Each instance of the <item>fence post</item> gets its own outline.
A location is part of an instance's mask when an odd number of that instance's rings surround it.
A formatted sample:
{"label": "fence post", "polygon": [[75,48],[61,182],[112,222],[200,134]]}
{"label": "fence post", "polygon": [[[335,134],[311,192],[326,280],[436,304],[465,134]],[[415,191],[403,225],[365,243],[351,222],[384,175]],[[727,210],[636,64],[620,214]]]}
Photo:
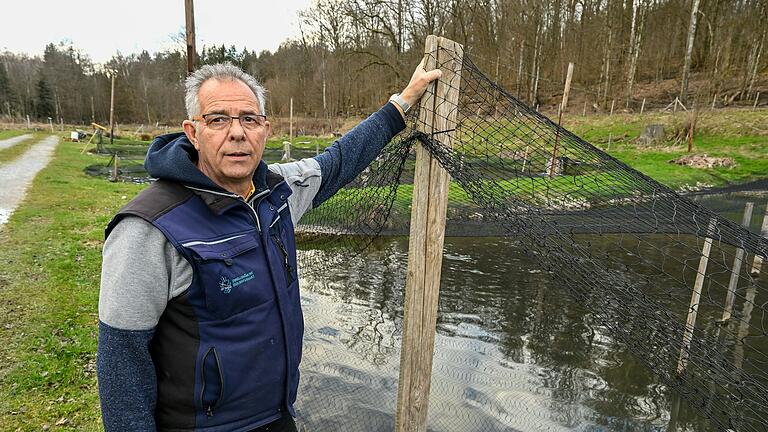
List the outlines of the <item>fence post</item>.
{"label": "fence post", "polygon": [[643,114],[645,105],[646,103],[646,98],[643,98],[643,99],[640,112],[641,116]]}
{"label": "fence post", "polygon": [[[442,254],[449,183],[449,175],[423,146],[419,145],[416,149],[416,160],[409,244],[409,257],[406,281],[405,306],[397,404],[396,427],[397,432],[425,432],[427,428],[427,417],[441,269]],[[434,91],[427,91],[420,103],[419,125],[422,131],[450,147],[456,122],[463,53],[463,47],[450,40],[431,35],[426,38],[425,51],[425,70],[441,68],[443,73],[441,78],[431,85]]]}
{"label": "fence post", "polygon": [[[732,268],[731,275],[729,282],[728,290],[725,302],[724,310],[721,321],[725,322],[730,319],[735,297],[735,292],[737,288],[739,276],[741,269],[745,252],[743,248],[737,248]],[[749,226],[752,216],[754,204],[751,202],[746,202],[745,210],[742,221],[742,226],[749,228]]]}
{"label": "fence post", "polygon": [[700,259],[689,308],[680,356],[677,368],[678,375],[682,374],[686,368],[689,356],[690,345],[692,341],[702,290],[710,253],[713,240],[712,239],[714,233],[716,220],[711,218],[708,228]]}
{"label": "fence post", "polygon": [[[763,260],[762,256],[755,254],[750,272],[753,277],[758,277],[761,271]],[[765,214],[761,228],[761,235],[766,238],[768,238],[768,205],[766,205],[766,210]]]}
{"label": "fence post", "polygon": [[[734,366],[738,369],[742,368],[744,353],[744,340],[749,333],[749,330],[752,312],[755,305],[755,301],[757,290],[757,282],[756,280],[759,276],[763,259],[760,255],[755,254],[753,259],[750,283],[746,291],[741,315],[738,328],[734,350]],[[763,219],[761,236],[768,238],[768,206],[766,206],[766,211]]]}

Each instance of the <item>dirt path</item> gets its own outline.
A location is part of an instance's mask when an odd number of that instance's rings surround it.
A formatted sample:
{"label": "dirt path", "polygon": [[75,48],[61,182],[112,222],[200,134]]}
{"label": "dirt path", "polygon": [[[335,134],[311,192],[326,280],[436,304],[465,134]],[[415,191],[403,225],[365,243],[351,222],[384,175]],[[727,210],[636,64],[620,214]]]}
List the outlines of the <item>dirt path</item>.
{"label": "dirt path", "polygon": [[58,136],[48,136],[35,144],[21,156],[10,162],[0,165],[0,212],[0,227],[6,223],[12,213],[22,200],[27,189],[38,172],[48,164],[59,141]]}
{"label": "dirt path", "polygon": [[0,150],[11,147],[29,138],[33,135],[27,134],[23,134],[25,135],[22,135],[7,139],[3,140],[0,140]]}

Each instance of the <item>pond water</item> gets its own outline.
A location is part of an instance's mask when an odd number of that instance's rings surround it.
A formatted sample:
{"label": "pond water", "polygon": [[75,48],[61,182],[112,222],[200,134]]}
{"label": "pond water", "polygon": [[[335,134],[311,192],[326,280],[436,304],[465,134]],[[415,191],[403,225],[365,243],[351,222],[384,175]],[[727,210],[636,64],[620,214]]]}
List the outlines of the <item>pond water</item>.
{"label": "pond water", "polygon": [[[430,431],[539,431],[577,430],[582,431],[705,431],[714,430],[696,409],[678,398],[622,344],[614,340],[607,331],[536,263],[536,258],[504,238],[474,237],[449,237],[445,242],[442,278],[430,400],[428,426]],[[376,242],[365,254],[328,269],[322,277],[303,276],[302,295],[306,325],[301,384],[297,406],[300,423],[309,431],[390,431],[394,429],[402,328],[403,292],[408,245],[405,237],[385,237]],[[758,232],[767,200],[764,196],[723,195],[694,198],[701,204],[740,224],[745,201],[756,203],[751,229]],[[308,251],[333,258],[334,251]],[[708,317],[703,311],[700,320],[704,323]]]}

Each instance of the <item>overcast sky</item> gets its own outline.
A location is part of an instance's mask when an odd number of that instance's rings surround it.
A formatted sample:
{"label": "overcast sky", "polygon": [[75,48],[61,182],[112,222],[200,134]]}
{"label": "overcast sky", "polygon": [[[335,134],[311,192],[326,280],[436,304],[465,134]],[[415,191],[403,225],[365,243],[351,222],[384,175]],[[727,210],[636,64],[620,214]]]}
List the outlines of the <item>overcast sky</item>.
{"label": "overcast sky", "polygon": [[[46,43],[70,42],[97,63],[105,62],[119,50],[123,54],[137,53],[146,50],[151,53],[160,51],[175,44],[171,37],[183,31],[185,23],[184,0],[70,0],[64,1],[0,0],[0,9],[3,15],[0,25],[0,51],[41,55]],[[205,45],[235,44],[240,50],[244,47],[258,52],[266,49],[274,52],[285,39],[299,35],[297,11],[310,7],[312,0],[194,0],[198,52]]]}

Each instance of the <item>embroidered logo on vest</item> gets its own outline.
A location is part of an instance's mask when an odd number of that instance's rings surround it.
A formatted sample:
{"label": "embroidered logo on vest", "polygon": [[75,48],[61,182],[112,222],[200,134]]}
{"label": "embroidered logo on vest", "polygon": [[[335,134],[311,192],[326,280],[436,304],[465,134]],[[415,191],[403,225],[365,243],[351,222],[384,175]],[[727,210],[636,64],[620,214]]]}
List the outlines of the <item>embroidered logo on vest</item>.
{"label": "embroidered logo on vest", "polygon": [[225,276],[221,276],[219,282],[220,291],[225,294],[229,294],[232,290],[234,288],[255,278],[254,273],[251,271],[232,279]]}

